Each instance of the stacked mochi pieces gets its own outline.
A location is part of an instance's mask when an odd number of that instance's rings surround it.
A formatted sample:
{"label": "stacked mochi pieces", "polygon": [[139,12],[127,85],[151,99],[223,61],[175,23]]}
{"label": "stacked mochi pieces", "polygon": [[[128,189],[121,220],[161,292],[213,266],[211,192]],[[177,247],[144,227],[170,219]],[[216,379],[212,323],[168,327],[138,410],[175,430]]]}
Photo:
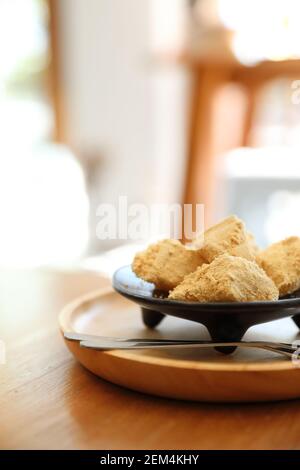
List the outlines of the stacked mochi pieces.
{"label": "stacked mochi pieces", "polygon": [[166,239],[151,245],[144,251],[137,253],[132,264],[133,271],[140,278],[154,284],[157,289],[167,292],[169,299],[174,300],[200,302],[240,302],[276,300],[299,289],[300,285],[300,237],[291,237],[270,246],[265,250],[259,250],[252,235],[246,230],[244,222],[235,216],[230,216],[207,230],[187,246],[182,244],[178,240]]}

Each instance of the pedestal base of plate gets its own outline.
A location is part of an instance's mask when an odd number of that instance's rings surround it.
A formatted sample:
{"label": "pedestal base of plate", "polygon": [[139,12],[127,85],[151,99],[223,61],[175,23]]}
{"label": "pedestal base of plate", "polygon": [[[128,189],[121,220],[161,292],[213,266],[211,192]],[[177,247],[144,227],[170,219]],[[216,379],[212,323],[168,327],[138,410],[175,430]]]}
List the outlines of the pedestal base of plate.
{"label": "pedestal base of plate", "polygon": [[[240,341],[246,332],[247,328],[224,321],[215,324],[205,325],[209,332],[212,340],[218,342],[231,342]],[[143,322],[147,327],[152,329],[156,327],[163,319],[165,315],[155,310],[145,308],[141,308]],[[222,346],[214,348],[219,352],[226,354],[230,354],[234,352],[237,347],[233,346],[225,347]]]}
{"label": "pedestal base of plate", "polygon": [[[226,323],[222,322],[214,324],[206,325],[212,340],[216,342],[234,342],[241,341],[247,330],[247,328],[234,324],[228,322]],[[234,352],[237,348],[236,346],[219,346],[214,348],[215,350],[224,354],[230,354]]]}
{"label": "pedestal base of plate", "polygon": [[155,328],[163,319],[165,315],[164,315],[157,311],[144,308],[141,308],[143,323],[149,328]]}

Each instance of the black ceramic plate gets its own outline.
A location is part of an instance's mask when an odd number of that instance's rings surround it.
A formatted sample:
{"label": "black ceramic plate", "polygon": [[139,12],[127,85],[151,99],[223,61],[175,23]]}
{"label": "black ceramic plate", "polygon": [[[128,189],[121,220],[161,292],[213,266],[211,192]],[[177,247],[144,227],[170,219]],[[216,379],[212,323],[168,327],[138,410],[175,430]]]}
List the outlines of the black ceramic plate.
{"label": "black ceramic plate", "polygon": [[[203,324],[207,327],[212,339],[219,342],[230,341],[239,341],[251,326],[291,316],[300,329],[300,290],[288,297],[275,301],[242,302],[222,303],[207,303],[176,301],[167,299],[164,293],[157,291],[154,285],[138,278],[132,271],[130,266],[125,266],[115,272],[113,278],[113,287],[117,292],[136,303],[141,307],[142,314],[145,325],[152,328],[159,324],[166,314]],[[229,352],[229,347],[222,352]]]}

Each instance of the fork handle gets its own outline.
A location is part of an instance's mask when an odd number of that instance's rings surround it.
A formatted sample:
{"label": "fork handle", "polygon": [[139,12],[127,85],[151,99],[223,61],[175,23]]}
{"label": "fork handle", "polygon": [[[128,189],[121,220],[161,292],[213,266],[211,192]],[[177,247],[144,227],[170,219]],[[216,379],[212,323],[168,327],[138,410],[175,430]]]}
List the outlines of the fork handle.
{"label": "fork handle", "polygon": [[96,341],[80,341],[80,346],[85,348],[99,350],[126,350],[149,349],[175,349],[190,348],[201,347],[199,348],[216,347],[228,348],[234,347],[257,348],[271,351],[287,357],[291,358],[293,354],[288,348],[272,347],[269,345],[261,343],[241,342],[217,343],[218,342],[196,343],[179,343],[181,342],[173,343],[155,343],[147,342],[143,343],[127,342],[128,343],[123,342],[103,341],[104,342]]}

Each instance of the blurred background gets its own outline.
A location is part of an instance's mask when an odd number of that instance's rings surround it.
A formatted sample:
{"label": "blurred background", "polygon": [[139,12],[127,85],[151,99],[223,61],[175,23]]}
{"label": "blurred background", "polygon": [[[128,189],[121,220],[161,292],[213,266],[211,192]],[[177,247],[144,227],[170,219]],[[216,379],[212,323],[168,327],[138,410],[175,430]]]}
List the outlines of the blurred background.
{"label": "blurred background", "polygon": [[300,235],[300,113],[300,54],[300,1],[294,0],[87,0],[0,0],[0,266],[72,265],[82,258],[94,255],[117,246],[125,241],[96,239],[97,208],[100,203],[117,203],[120,195],[127,195],[129,203],[204,203],[206,226],[233,212],[243,218],[262,246],[292,234]]}

